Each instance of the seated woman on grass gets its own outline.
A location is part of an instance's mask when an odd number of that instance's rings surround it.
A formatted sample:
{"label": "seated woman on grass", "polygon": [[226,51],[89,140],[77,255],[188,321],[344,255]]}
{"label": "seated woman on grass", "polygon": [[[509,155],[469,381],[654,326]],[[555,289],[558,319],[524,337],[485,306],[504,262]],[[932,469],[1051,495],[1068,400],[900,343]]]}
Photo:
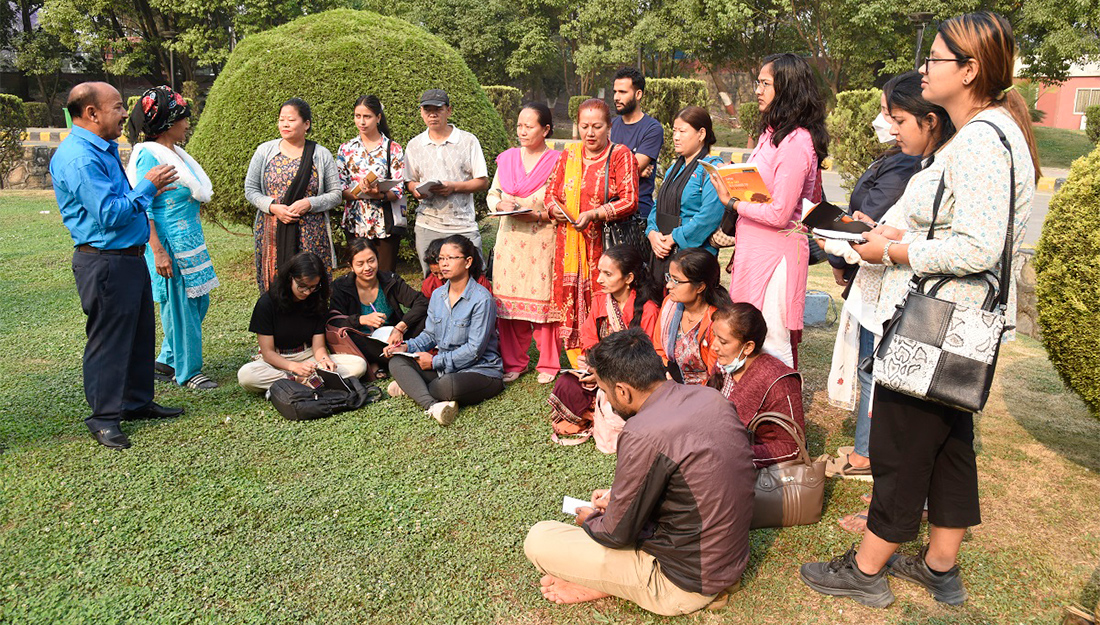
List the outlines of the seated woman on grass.
{"label": "seated woman on grass", "polygon": [[666,363],[673,378],[683,383],[701,385],[706,383],[717,361],[713,346],[712,316],[718,308],[729,306],[729,293],[720,285],[720,268],[716,257],[703,248],[686,248],[674,254],[665,277],[668,294],[662,306],[653,342],[658,353]]}
{"label": "seated woman on grass", "polygon": [[[421,285],[421,291],[426,298],[430,299],[434,290],[447,283],[441,271],[438,259],[440,255],[440,250],[444,239],[436,239],[429,244],[425,252],[424,262],[428,268]],[[477,276],[477,282],[492,293],[491,283],[484,274]]]}
{"label": "seated woman on grass", "polygon": [[[590,313],[580,328],[581,349],[585,352],[593,348],[605,337],[631,327],[639,327],[652,338],[656,324],[658,309],[655,289],[640,253],[632,245],[618,245],[605,250],[599,260],[597,282],[601,289],[594,294]],[[623,424],[622,419],[614,415],[607,400],[598,392],[592,374],[579,375],[579,371],[587,371],[586,357],[583,353],[577,357],[578,368],[569,374],[558,376],[548,402],[551,407],[551,417],[556,441],[565,444],[577,444],[586,440],[597,430],[597,447],[606,453],[614,453],[616,449],[615,440]],[[612,436],[604,437],[599,429],[606,425]]]}
{"label": "seated woman on grass", "polygon": [[385,347],[384,355],[391,357],[390,372],[394,379],[387,390],[391,396],[408,395],[442,426],[450,425],[457,413],[458,405],[476,404],[500,393],[503,389],[503,366],[496,327],[496,305],[490,292],[477,282],[482,270],[480,257],[474,244],[461,234],[444,238],[438,260],[443,277],[447,279],[446,287],[436,289],[430,299],[426,324],[422,333],[406,342]]}
{"label": "seated woman on grass", "polygon": [[[428,308],[428,298],[408,285],[398,274],[380,270],[376,242],[362,236],[351,241],[348,252],[351,259],[352,272],[334,280],[332,286],[331,312],[340,314],[329,321],[335,325],[346,325],[369,335],[377,329],[393,326],[387,337],[389,345],[399,344],[408,336],[416,336],[422,331]],[[348,333],[352,340],[366,358],[375,379],[387,378],[389,360],[382,353],[386,344],[355,333]]]}
{"label": "seated woman on grass", "polygon": [[[791,417],[804,432],[805,426],[801,389],[801,375],[773,356],[762,352],[761,348],[767,336],[767,326],[762,313],[751,304],[740,302],[717,309],[712,316],[713,350],[717,358],[717,366],[707,385],[719,390],[733,405],[742,423],[747,426],[757,414],[764,412],[777,412]],[[758,468],[797,458],[799,450],[796,441],[780,426],[765,422],[756,429],[752,445],[754,465]]]}
{"label": "seated woman on grass", "polygon": [[322,260],[315,253],[305,252],[296,255],[280,268],[270,288],[256,302],[248,330],[257,334],[260,352],[253,361],[241,367],[238,372],[238,381],[245,390],[265,393],[275,381],[289,377],[306,378],[312,375],[318,367],[337,372],[344,377],[360,377],[367,371],[367,364],[364,359],[354,355],[328,354],[325,340],[325,327],[330,289],[326,268]]}

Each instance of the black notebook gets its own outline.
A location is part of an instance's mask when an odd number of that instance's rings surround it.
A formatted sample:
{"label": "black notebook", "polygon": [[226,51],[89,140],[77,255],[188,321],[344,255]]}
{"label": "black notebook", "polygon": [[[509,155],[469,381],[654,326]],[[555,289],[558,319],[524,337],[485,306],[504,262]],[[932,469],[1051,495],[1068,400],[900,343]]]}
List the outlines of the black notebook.
{"label": "black notebook", "polygon": [[827,201],[823,201],[811,207],[806,207],[801,223],[811,230],[812,234],[821,238],[860,242],[864,240],[862,234],[871,230],[872,226],[864,222],[854,219],[839,207]]}

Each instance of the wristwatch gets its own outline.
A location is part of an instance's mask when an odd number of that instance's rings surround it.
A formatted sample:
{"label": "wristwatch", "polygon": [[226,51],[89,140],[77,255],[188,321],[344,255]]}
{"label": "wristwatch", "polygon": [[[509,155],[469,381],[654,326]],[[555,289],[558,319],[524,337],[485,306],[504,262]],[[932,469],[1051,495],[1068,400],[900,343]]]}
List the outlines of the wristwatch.
{"label": "wristwatch", "polygon": [[892,266],[896,264],[891,258],[889,254],[889,250],[891,245],[892,245],[897,241],[890,240],[886,240],[884,246],[881,260],[883,265],[888,266]]}

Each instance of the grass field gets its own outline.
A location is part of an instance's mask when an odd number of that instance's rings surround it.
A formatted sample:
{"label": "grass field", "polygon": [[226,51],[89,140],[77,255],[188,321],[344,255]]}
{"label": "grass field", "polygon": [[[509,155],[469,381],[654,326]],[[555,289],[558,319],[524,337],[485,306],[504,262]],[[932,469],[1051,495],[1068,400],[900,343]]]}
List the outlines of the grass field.
{"label": "grass field", "polygon": [[[207,225],[208,243],[224,286],[214,291],[206,327],[206,371],[223,386],[205,394],[158,383],[158,401],[188,409],[180,420],[128,424],[134,448],[117,454],[96,446],[85,429],[80,363],[84,323],[70,272],[71,245],[50,193],[0,193],[0,575],[0,623],[645,623],[666,621],[613,598],[581,606],[554,606],[543,602],[521,548],[527,528],[540,519],[560,519],[560,499],[609,484],[615,461],[587,445],[567,449],[550,443],[544,388],[528,374],[491,402],[462,410],[453,427],[442,430],[406,399],[390,400],[320,422],[288,423],[259,397],[244,394],[235,384],[235,371],[256,349],[246,325],[255,296],[250,239]],[[961,559],[971,599],[963,608],[945,608],[909,584],[893,583],[899,601],[885,612],[815,595],[798,581],[798,565],[838,554],[854,541],[834,520],[855,508],[867,485],[850,482],[829,484],[824,519],[814,526],[752,532],[752,556],[742,589],[724,610],[678,619],[695,623],[1053,623],[1069,601],[1097,601],[1100,580],[1100,425],[1060,383],[1039,343],[1026,338],[1006,347],[988,409],[978,422],[984,524],[973,529]],[[827,405],[823,386],[836,325],[807,330],[803,353],[811,450],[815,455],[851,442],[850,416]],[[814,270],[811,287],[836,292],[825,272]]]}
{"label": "grass field", "polygon": [[1096,148],[1095,144],[1090,142],[1083,131],[1034,126],[1034,131],[1038,145],[1041,166],[1063,169],[1068,169],[1074,160],[1089,153]]}

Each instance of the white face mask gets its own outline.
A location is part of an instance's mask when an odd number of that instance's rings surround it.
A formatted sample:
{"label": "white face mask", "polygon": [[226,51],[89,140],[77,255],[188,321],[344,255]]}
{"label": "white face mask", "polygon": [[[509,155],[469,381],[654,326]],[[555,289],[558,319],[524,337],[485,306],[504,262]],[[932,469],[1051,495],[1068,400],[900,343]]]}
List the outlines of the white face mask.
{"label": "white face mask", "polygon": [[730,363],[726,365],[720,365],[727,375],[732,375],[743,367],[747,361],[747,356],[742,353]]}
{"label": "white face mask", "polygon": [[894,139],[890,132],[891,125],[880,111],[879,115],[873,120],[871,124],[880,143],[892,143]]}

